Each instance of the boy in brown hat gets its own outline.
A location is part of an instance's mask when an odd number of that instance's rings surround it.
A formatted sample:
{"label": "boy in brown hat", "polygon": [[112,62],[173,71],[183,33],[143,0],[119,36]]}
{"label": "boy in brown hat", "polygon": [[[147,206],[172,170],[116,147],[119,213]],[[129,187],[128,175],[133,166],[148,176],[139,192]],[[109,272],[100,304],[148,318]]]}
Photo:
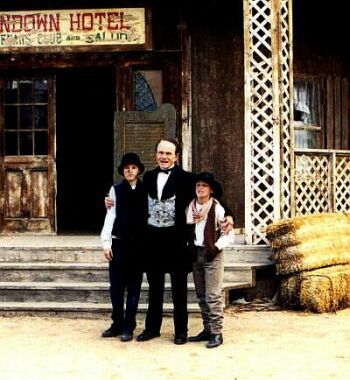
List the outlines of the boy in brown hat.
{"label": "boy in brown hat", "polygon": [[[126,342],[133,339],[133,332],[136,326],[136,317],[142,280],[142,268],[140,254],[147,221],[147,199],[144,187],[138,177],[145,170],[138,155],[134,153],[125,153],[117,170],[124,177],[121,182],[112,186],[108,195],[114,200],[114,206],[107,210],[103,228],[101,234],[104,256],[109,262],[110,295],[113,309],[111,317],[113,322],[111,326],[102,333],[102,337],[114,337],[120,335],[120,340]],[[127,291],[126,307],[124,312],[124,295]]]}
{"label": "boy in brown hat", "polygon": [[224,219],[225,211],[218,200],[222,195],[222,190],[221,185],[217,182],[212,174],[207,172],[202,172],[196,176],[196,198],[192,200],[187,210],[186,217],[190,232],[189,244],[192,248],[194,254],[193,275],[197,297],[199,298],[199,304],[201,311],[204,329],[197,335],[187,339],[192,342],[207,341],[206,348],[217,347],[223,343],[222,329],[223,327],[223,312],[222,289],[224,266],[224,259],[222,249],[234,243],[234,233],[232,229],[227,235],[222,233],[221,221]]}

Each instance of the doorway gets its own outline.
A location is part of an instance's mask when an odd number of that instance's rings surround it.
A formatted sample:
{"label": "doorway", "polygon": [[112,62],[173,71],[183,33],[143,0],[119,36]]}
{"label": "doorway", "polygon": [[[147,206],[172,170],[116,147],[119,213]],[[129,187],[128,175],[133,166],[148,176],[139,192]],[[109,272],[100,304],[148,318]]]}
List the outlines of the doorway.
{"label": "doorway", "polygon": [[113,119],[115,107],[115,72],[113,68],[74,68],[57,71],[56,78],[57,162],[57,233],[99,233],[102,227],[105,213],[103,199],[113,182]]}

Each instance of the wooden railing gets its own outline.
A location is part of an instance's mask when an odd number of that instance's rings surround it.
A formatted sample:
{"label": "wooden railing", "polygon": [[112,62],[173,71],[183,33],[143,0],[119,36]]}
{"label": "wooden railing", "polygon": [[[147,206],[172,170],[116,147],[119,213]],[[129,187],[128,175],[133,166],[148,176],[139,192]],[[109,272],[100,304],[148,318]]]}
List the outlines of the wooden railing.
{"label": "wooden railing", "polygon": [[295,215],[310,214],[320,212],[335,212],[350,211],[350,151],[338,150],[298,149],[295,152],[295,174],[294,178],[295,184],[295,195],[292,207],[295,211]]}

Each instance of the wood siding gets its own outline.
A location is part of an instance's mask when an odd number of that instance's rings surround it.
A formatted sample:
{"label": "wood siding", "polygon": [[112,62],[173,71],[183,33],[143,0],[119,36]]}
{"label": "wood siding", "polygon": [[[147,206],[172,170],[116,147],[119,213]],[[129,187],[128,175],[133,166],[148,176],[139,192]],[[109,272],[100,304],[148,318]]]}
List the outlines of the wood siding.
{"label": "wood siding", "polygon": [[[218,25],[213,22],[207,22],[210,12],[210,8],[207,14],[202,15],[203,26],[197,24],[192,33],[192,89],[193,167],[194,171],[212,171],[224,187],[224,199],[233,210],[236,218],[236,227],[244,227],[244,77],[243,54],[243,31],[241,27],[243,16],[243,11],[238,9],[237,12],[229,12],[230,16],[235,15],[230,21],[219,18],[222,24]],[[222,16],[226,11],[222,8]]]}

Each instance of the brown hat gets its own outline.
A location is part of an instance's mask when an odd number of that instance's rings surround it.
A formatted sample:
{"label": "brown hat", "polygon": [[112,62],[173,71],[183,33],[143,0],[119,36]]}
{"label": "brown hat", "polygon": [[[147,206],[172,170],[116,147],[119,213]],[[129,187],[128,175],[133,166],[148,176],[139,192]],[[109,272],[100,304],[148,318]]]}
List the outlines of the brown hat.
{"label": "brown hat", "polygon": [[125,166],[128,165],[132,164],[137,166],[139,169],[139,174],[142,174],[144,170],[145,169],[144,164],[142,164],[139,157],[136,153],[130,152],[129,153],[125,153],[121,160],[121,162],[119,166],[118,167],[118,171],[120,175],[124,176],[124,172],[123,171]]}

